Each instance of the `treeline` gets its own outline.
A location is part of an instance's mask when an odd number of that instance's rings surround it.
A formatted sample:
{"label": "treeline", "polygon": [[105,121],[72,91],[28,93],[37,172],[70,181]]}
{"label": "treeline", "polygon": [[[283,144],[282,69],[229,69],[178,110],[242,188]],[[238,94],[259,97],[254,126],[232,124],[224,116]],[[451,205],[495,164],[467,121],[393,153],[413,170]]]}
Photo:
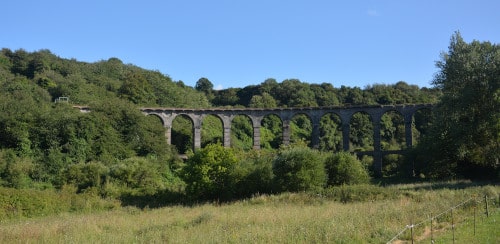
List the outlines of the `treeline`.
{"label": "treeline", "polygon": [[[205,198],[214,197],[199,193],[205,189],[194,189],[191,184],[196,181],[188,171],[189,167],[206,159],[192,151],[192,122],[181,116],[174,120],[172,134],[173,146],[166,145],[162,123],[153,116],[143,116],[138,107],[178,107],[203,108],[215,106],[246,107],[287,107],[430,103],[437,104],[435,112],[423,111],[415,115],[413,127],[416,148],[403,158],[395,155],[384,157],[384,177],[416,178],[433,177],[439,178],[476,177],[487,172],[490,178],[498,177],[500,142],[499,100],[498,47],[489,43],[464,43],[458,34],[452,38],[452,49],[439,65],[441,70],[434,82],[435,88],[423,88],[400,81],[393,85],[375,84],[364,87],[335,87],[329,83],[311,84],[292,78],[278,83],[275,79],[268,79],[258,85],[214,91],[213,84],[206,78],[200,78],[192,88],[157,71],[146,70],[130,64],[124,64],[116,58],[90,63],[60,58],[46,50],[32,52],[4,49],[0,51],[0,185],[6,187],[46,189],[73,185],[80,191],[95,191],[102,195],[117,198],[139,195],[153,195],[159,192],[189,193]],[[247,166],[239,165],[241,189],[247,191],[233,196],[247,195],[256,191],[242,186],[256,186],[241,179],[254,181],[272,179],[270,191],[303,189],[283,187],[292,183],[285,179],[278,180],[278,168],[268,170],[277,165],[280,152],[281,120],[271,116],[263,121],[261,136],[262,152],[268,152],[272,155],[264,159],[257,157],[250,161],[235,157]],[[405,149],[403,116],[393,112],[385,114],[381,122],[382,150]],[[372,122],[367,114],[356,114],[350,122],[351,132],[349,139],[352,150],[360,151],[373,149]],[[231,136],[232,150],[237,156],[252,154],[252,126],[246,116],[238,116],[233,120]],[[342,148],[341,127],[338,116],[332,115],[322,119],[319,153],[341,152]],[[202,147],[208,150],[222,141],[221,123],[212,115],[203,120]],[[296,116],[292,122],[291,144],[300,145],[309,143],[312,127],[310,120],[305,116]],[[81,113],[70,105],[89,105],[92,109],[92,113]],[[361,165],[370,173],[370,158],[362,158]],[[189,161],[183,161],[178,156],[179,152],[190,155]],[[69,103],[53,101],[60,97],[69,97]],[[322,184],[326,187],[330,178],[326,177]],[[214,158],[210,164],[218,163],[220,159]]]}
{"label": "treeline", "polygon": [[200,91],[204,92],[211,103],[215,106],[236,106],[259,108],[286,107],[307,107],[353,105],[375,105],[433,103],[437,102],[441,93],[439,89],[420,88],[415,85],[410,85],[403,81],[400,81],[393,85],[379,84],[369,85],[362,89],[358,87],[350,87],[342,86],[338,88],[334,87],[331,83],[313,84],[304,83],[297,79],[286,79],[279,83],[273,78],[268,79],[258,85],[253,85],[242,88],[231,88],[220,90],[213,90],[213,83],[206,78],[200,78],[197,82],[195,88]]}

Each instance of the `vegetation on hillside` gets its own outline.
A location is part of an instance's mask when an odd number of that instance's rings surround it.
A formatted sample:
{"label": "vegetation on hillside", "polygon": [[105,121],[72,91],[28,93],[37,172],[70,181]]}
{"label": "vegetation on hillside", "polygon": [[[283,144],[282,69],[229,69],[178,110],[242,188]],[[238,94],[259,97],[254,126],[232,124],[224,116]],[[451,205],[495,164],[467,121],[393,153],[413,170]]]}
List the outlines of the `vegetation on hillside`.
{"label": "vegetation on hillside", "polygon": [[[465,43],[457,32],[452,38],[449,51],[437,64],[440,70],[434,81],[435,88],[423,88],[400,81],[393,85],[375,84],[364,87],[335,87],[330,83],[310,84],[293,78],[279,82],[271,78],[257,85],[219,90],[214,90],[211,80],[201,77],[194,88],[158,72],[123,63],[116,58],[90,63],[60,58],[46,50],[32,52],[4,49],[0,50],[0,186],[19,189],[58,190],[71,186],[78,193],[90,193],[106,198],[135,202],[158,199],[169,201],[228,200],[246,197],[259,193],[275,193],[285,191],[318,191],[339,184],[367,183],[371,174],[371,157],[357,158],[342,152],[342,139],[340,117],[332,114],[321,118],[319,149],[306,148],[311,139],[312,123],[306,115],[295,115],[290,126],[292,147],[281,147],[281,122],[276,115],[263,118],[261,133],[262,151],[252,150],[252,127],[247,116],[237,116],[232,120],[231,135],[232,148],[222,148],[222,123],[213,115],[203,120],[202,149],[192,152],[192,122],[187,118],[179,115],[173,122],[171,146],[166,144],[164,128],[158,118],[141,114],[138,107],[187,107],[191,108],[222,107],[287,107],[430,103],[438,104],[433,111],[418,111],[413,119],[414,148],[403,158],[396,155],[384,156],[383,177],[397,181],[430,178],[465,178],[500,179],[500,123],[500,50],[497,45],[486,42]],[[382,150],[406,150],[404,120],[397,112],[388,112],[381,119]],[[372,120],[367,114],[357,113],[349,123],[350,128],[349,143],[352,151],[368,151],[373,149]],[[93,109],[91,113],[81,113],[71,105],[88,105]],[[61,97],[69,97],[69,102],[53,102]],[[179,153],[188,155],[189,159],[184,161],[178,157]]]}

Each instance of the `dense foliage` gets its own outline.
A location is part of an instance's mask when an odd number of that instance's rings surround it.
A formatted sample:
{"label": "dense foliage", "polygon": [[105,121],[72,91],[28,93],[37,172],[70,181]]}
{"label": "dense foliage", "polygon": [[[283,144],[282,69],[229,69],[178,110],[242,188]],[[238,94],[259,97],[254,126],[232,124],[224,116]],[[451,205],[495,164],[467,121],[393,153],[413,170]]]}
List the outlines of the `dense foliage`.
{"label": "dense foliage", "polygon": [[275,176],[275,182],[281,191],[297,192],[300,191],[312,191],[321,189],[325,186],[327,177],[324,165],[324,160],[320,154],[312,149],[302,146],[295,147],[286,147],[279,151],[279,152],[273,161],[273,172]]}
{"label": "dense foliage", "polygon": [[419,155],[416,161],[427,163],[423,166],[425,172],[431,176],[444,177],[488,178],[495,177],[500,177],[500,108],[500,46],[486,42],[473,41],[467,44],[457,32],[452,36],[448,53],[444,53],[441,60],[437,62],[437,66],[440,70],[433,82],[443,93],[440,101],[433,112],[433,125],[418,150],[427,152]]}
{"label": "dense foliage", "polygon": [[235,177],[233,177],[232,173],[237,162],[237,159],[232,149],[226,148],[219,144],[211,144],[206,147],[196,151],[193,156],[188,159],[182,173],[182,177],[187,184],[186,191],[189,196],[195,199],[217,199],[226,200],[231,199],[234,195]]}
{"label": "dense foliage", "polygon": [[357,159],[357,157],[347,152],[342,152],[329,156],[325,161],[325,165],[326,171],[328,175],[328,185],[341,185],[345,184],[349,185],[356,184],[365,184],[369,183],[370,177],[367,170],[363,166],[361,161]]}

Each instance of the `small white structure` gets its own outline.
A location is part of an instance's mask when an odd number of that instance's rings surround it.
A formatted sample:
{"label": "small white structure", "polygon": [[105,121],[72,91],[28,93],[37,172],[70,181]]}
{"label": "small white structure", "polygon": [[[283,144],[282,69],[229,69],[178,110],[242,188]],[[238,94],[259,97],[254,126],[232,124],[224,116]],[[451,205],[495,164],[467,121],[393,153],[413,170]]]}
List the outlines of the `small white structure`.
{"label": "small white structure", "polygon": [[58,97],[60,98],[56,98],[54,102],[57,103],[61,102],[68,103],[69,101],[69,97]]}

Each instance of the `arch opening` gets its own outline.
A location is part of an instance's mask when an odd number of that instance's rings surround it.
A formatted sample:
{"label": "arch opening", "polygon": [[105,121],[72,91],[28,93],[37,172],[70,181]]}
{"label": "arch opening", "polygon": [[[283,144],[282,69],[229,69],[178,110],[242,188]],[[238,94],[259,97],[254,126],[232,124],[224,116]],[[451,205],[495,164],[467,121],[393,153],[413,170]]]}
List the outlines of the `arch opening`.
{"label": "arch opening", "polygon": [[202,122],[201,139],[201,146],[202,148],[209,144],[223,143],[223,125],[222,121],[219,116],[213,115],[208,115],[203,118]]}
{"label": "arch opening", "polygon": [[308,146],[311,146],[312,138],[312,133],[313,127],[312,122],[309,116],[305,114],[301,113],[298,113],[293,116],[290,122],[290,127],[291,131],[290,140],[291,143],[298,143],[303,142],[307,143]]}
{"label": "arch opening", "polygon": [[175,146],[177,150],[180,154],[185,154],[194,149],[194,134],[193,130],[194,126],[194,123],[191,118],[186,115],[177,115],[172,122],[171,144]]}
{"label": "arch opening", "polygon": [[272,114],[264,116],[261,122],[261,149],[278,149],[282,143],[283,139],[283,123],[278,115]]}
{"label": "arch opening", "polygon": [[404,118],[401,113],[396,111],[392,110],[391,111],[385,112],[382,116],[380,122],[381,150],[385,151],[394,150],[402,150],[406,148],[406,138],[405,125]]}
{"label": "arch opening", "polygon": [[417,145],[420,141],[422,137],[428,133],[431,125],[432,117],[432,113],[431,109],[427,108],[421,108],[423,109],[419,109],[413,114],[412,119],[412,127],[413,141],[413,145]]}
{"label": "arch opening", "polygon": [[364,112],[355,112],[352,116],[349,122],[350,129],[349,138],[350,147],[349,147],[351,151],[374,151],[374,144],[373,135],[374,137],[372,118],[368,113]]}
{"label": "arch opening", "polygon": [[249,150],[253,148],[253,127],[251,119],[246,115],[237,115],[232,119],[231,126],[231,147],[245,150]]}
{"label": "arch opening", "polygon": [[327,113],[321,117],[320,124],[320,128],[319,149],[323,151],[333,151],[335,152],[342,151],[343,147],[342,123],[340,116],[334,113]]}

